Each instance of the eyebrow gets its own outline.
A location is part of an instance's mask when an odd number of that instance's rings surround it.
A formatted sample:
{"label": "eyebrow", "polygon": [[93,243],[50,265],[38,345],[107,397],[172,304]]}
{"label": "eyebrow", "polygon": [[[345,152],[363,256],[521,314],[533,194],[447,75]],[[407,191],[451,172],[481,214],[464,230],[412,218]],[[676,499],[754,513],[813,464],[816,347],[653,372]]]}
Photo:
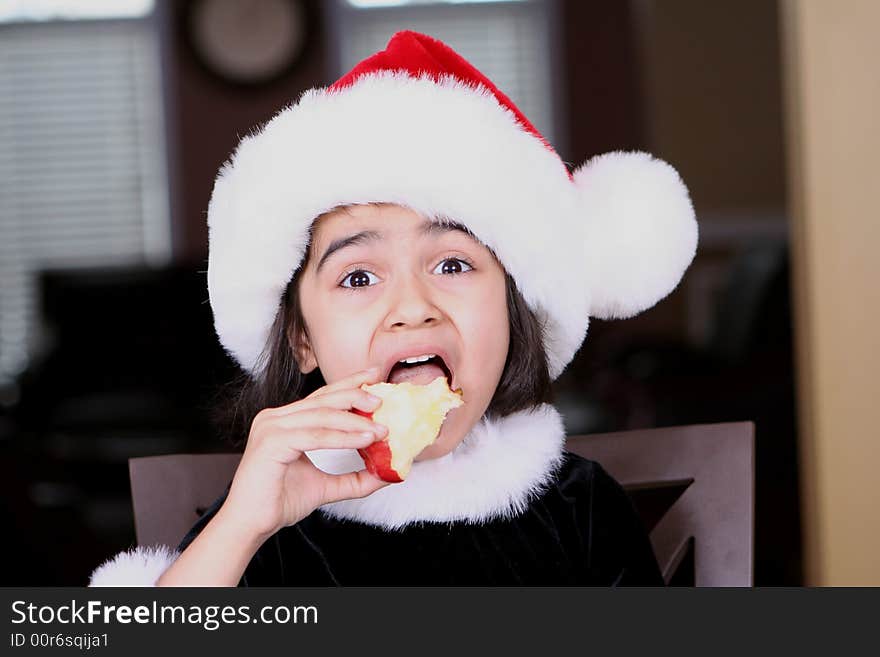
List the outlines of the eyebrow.
{"label": "eyebrow", "polygon": [[[327,260],[335,253],[347,247],[364,244],[381,240],[384,234],[380,231],[366,230],[352,235],[334,240],[328,247],[322,256],[315,270],[318,274]],[[452,221],[445,220],[438,222],[431,221],[422,224],[419,230],[419,236],[442,234],[450,232],[460,232],[477,242],[473,233],[463,225]]]}

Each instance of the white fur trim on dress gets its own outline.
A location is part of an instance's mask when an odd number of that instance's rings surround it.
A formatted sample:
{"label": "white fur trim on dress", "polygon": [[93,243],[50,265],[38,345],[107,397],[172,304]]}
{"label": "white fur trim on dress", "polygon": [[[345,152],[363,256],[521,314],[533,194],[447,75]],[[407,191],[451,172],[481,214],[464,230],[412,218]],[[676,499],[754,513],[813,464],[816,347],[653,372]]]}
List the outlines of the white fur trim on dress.
{"label": "white fur trim on dress", "polygon": [[170,567],[179,556],[177,550],[165,545],[149,546],[139,546],[120,553],[97,568],[90,576],[89,587],[149,587],[154,586],[163,573]]}
{"label": "white fur trim on dress", "polygon": [[591,296],[595,296],[597,317],[651,306],[674,287],[692,256],[696,222],[684,186],[668,165],[645,154],[587,163],[573,181],[561,159],[538,138],[524,130],[515,117],[486,87],[468,85],[452,76],[415,78],[404,72],[383,71],[363,76],[343,90],[313,89],[279,113],[259,131],[244,137],[217,177],[208,210],[209,242],[208,285],[216,332],[223,346],[247,371],[259,376],[265,365],[260,358],[286,286],[305,258],[310,227],[316,217],[341,205],[383,201],[409,207],[431,221],[454,220],[467,226],[499,259],[544,327],[544,344],[552,380],[558,378],[585,339],[591,308]]}
{"label": "white fur trim on dress", "polygon": [[[552,405],[544,404],[535,410],[515,413],[492,423],[484,416],[453,452],[437,459],[415,462],[406,480],[380,489],[364,498],[339,501],[320,507],[320,511],[329,516],[356,521],[390,530],[398,530],[410,524],[424,522],[464,521],[476,524],[499,518],[511,518],[523,512],[531,500],[541,495],[552,481],[564,455],[565,433],[562,417]],[[365,465],[355,449],[329,449],[306,452],[311,461],[323,471],[338,474],[361,470]]]}

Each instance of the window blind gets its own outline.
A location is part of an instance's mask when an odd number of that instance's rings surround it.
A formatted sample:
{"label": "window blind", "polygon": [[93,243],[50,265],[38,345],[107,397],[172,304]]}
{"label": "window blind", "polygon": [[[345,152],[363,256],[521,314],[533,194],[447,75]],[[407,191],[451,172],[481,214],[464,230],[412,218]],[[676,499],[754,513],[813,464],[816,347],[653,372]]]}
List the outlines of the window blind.
{"label": "window blind", "polygon": [[30,354],[39,348],[38,273],[41,269],[70,268],[146,262],[160,264],[169,258],[171,249],[164,148],[163,110],[158,51],[151,21],[141,20],[70,21],[0,24],[0,383],[8,383],[27,366]]}

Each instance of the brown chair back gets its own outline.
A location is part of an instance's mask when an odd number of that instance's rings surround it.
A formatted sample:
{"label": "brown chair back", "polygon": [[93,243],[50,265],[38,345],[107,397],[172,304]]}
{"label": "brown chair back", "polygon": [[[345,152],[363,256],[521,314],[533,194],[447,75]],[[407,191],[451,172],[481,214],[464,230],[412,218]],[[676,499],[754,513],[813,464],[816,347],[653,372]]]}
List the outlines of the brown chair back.
{"label": "brown chair back", "polygon": [[661,428],[567,437],[566,450],[600,463],[629,493],[650,534],[651,540],[667,584],[706,586],[751,586],[753,581],[754,473],[754,422],[737,422]]}
{"label": "brown chair back", "polygon": [[215,453],[211,454],[179,454],[134,458],[129,459],[129,468],[137,545],[153,545],[160,544],[176,547],[198,519],[203,511],[222,494],[232,479],[241,457],[239,453]]}
{"label": "brown chair back", "polygon": [[[566,450],[598,462],[626,488],[647,529],[667,584],[673,585],[720,586],[751,586],[753,577],[754,455],[754,423],[740,422],[661,428],[567,437]],[[137,541],[139,545],[165,544],[176,547],[206,507],[219,497],[232,479],[241,454],[225,453],[217,454],[179,454],[129,459],[129,464]]]}

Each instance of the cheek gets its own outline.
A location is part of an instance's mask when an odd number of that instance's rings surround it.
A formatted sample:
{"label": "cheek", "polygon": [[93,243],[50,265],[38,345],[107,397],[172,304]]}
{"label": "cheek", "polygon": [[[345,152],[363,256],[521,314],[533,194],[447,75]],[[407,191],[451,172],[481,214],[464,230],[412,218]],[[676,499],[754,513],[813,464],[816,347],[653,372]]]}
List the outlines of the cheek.
{"label": "cheek", "polygon": [[506,360],[509,343],[509,324],[506,300],[506,288],[502,285],[499,290],[497,286],[483,291],[472,299],[467,308],[467,319],[462,326],[462,331],[469,346],[470,358],[475,367],[475,371],[493,375],[500,372]]}
{"label": "cheek", "polygon": [[310,332],[312,345],[319,367],[326,382],[331,383],[367,366],[366,356],[369,352],[369,333],[365,329],[364,314],[349,310],[345,303],[338,304],[316,304],[310,308],[309,314],[304,308],[304,315]]}

